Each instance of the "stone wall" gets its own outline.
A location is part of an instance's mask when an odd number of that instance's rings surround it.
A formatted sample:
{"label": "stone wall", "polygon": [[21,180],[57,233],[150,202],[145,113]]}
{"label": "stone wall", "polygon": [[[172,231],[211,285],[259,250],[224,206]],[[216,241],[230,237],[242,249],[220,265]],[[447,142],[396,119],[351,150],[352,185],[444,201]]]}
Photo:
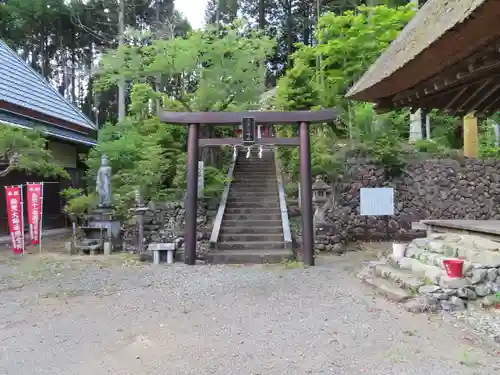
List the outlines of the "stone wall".
{"label": "stone wall", "polygon": [[[184,221],[185,210],[184,206],[184,202],[149,202],[148,209],[144,215],[144,250],[151,243],[163,243],[175,241],[177,239],[183,239]],[[198,252],[203,254],[208,248],[208,242],[210,234],[206,205],[199,201],[197,218],[198,226]],[[137,237],[138,239],[138,225],[135,217],[124,225],[123,231],[124,235],[124,250],[136,252],[138,248]]]}
{"label": "stone wall", "polygon": [[[500,219],[500,162],[495,161],[485,162],[467,159],[462,160],[440,159],[414,161],[406,165],[402,173],[392,177],[387,175],[382,168],[362,159],[353,159],[348,162],[345,173],[334,186],[334,202],[332,208],[327,211],[326,217],[329,225],[323,233],[317,236],[318,246],[332,250],[335,244],[358,240],[385,240],[387,229],[389,239],[406,239],[416,236],[418,232],[411,230],[411,223],[426,219]],[[375,187],[393,187],[395,191],[395,215],[387,219],[380,217],[365,217],[359,215],[360,201],[360,188],[372,188]]]}

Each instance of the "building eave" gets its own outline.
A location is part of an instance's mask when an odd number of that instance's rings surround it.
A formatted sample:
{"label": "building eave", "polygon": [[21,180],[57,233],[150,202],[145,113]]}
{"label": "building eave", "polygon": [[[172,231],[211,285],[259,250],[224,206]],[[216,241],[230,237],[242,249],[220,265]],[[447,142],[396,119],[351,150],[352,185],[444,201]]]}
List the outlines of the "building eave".
{"label": "building eave", "polygon": [[50,137],[77,144],[83,145],[91,148],[97,144],[96,140],[87,136],[75,133],[56,127],[34,122],[24,119],[12,116],[7,116],[0,111],[0,124],[30,130],[39,130],[48,137]]}
{"label": "building eave", "polygon": [[417,13],[413,20],[408,24],[398,37],[348,92],[346,96],[351,99],[363,101],[375,102],[395,95],[439,74],[455,64],[473,54],[484,46],[500,38],[500,30],[497,25],[500,14],[500,0],[457,0],[453,1],[429,0]]}

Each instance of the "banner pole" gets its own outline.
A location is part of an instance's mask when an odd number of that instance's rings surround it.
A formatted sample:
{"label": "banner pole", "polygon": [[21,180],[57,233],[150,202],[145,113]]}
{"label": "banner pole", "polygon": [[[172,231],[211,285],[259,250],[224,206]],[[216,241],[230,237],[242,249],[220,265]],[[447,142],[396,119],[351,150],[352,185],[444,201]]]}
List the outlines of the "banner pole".
{"label": "banner pole", "polygon": [[22,245],[22,254],[24,257],[25,249],[25,239],[24,220],[24,199],[23,190],[23,186],[21,183],[20,187],[20,191],[21,197],[20,196],[21,204],[21,225]]}
{"label": "banner pole", "polygon": [[44,182],[41,182],[41,196],[40,211],[39,230],[39,251],[41,254],[42,250],[42,241],[43,225],[42,227],[43,221],[43,216],[44,196]]}

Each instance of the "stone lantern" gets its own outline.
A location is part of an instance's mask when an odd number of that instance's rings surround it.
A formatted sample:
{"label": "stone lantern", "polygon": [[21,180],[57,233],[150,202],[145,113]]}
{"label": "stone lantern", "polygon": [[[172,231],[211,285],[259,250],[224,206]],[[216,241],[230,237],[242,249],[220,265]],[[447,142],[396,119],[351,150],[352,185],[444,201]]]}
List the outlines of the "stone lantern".
{"label": "stone lantern", "polygon": [[325,219],[326,204],[328,200],[327,192],[330,187],[323,180],[321,176],[317,176],[315,181],[312,186],[312,190],[313,196],[312,198],[315,209],[314,218],[316,224],[322,224],[326,222]]}
{"label": "stone lantern", "polygon": [[135,190],[135,206],[130,210],[135,213],[137,225],[137,234],[138,232],[137,241],[137,249],[140,254],[144,251],[144,217],[145,213],[149,210],[144,204],[143,200],[140,194],[139,190]]}

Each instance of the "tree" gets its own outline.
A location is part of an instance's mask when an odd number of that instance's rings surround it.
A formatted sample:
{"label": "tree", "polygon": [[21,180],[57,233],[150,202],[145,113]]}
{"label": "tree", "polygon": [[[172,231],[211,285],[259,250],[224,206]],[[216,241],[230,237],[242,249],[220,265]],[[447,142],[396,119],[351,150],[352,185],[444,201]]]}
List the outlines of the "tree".
{"label": "tree", "polygon": [[[86,162],[89,168],[88,180],[92,182],[99,166],[100,155],[106,153],[114,173],[112,184],[118,212],[124,215],[134,197],[134,190],[138,188],[146,199],[157,198],[179,193],[186,186],[186,156],[187,132],[185,127],[161,123],[151,103],[161,99],[164,107],[172,111],[217,111],[256,108],[260,95],[265,72],[258,62],[270,52],[273,41],[259,33],[242,28],[237,23],[232,27],[221,26],[218,31],[214,28],[193,32],[186,38],[177,37],[169,39],[151,40],[147,43],[130,43],[108,52],[101,59],[98,87],[104,89],[115,86],[119,79],[124,79],[132,86],[127,116],[117,124],[107,123],[100,132],[98,145],[92,150]],[[223,149],[218,158],[205,156],[205,194],[219,193],[225,181],[226,169],[232,151]],[[215,136],[228,131],[203,127],[201,132]],[[161,73],[161,81],[156,80]]]}
{"label": "tree", "polygon": [[13,171],[18,170],[23,171],[29,174],[36,174],[46,176],[70,178],[68,174],[62,167],[53,162],[51,152],[46,149],[46,140],[39,131],[26,130],[0,124],[0,152],[2,163],[5,167],[0,172],[0,177],[4,177]]}
{"label": "tree", "polygon": [[101,63],[100,87],[104,89],[115,84],[122,77],[133,83],[149,82],[161,73],[163,77],[162,84],[157,86],[157,90],[162,94],[164,105],[174,110],[201,111],[223,111],[233,107],[243,107],[257,103],[262,91],[260,84],[265,74],[265,68],[256,63],[271,53],[272,40],[254,31],[241,33],[238,23],[232,27],[224,27],[218,32],[214,27],[204,31],[192,32],[188,38],[176,38],[169,40],[154,40],[147,46],[126,45],[103,56]]}

